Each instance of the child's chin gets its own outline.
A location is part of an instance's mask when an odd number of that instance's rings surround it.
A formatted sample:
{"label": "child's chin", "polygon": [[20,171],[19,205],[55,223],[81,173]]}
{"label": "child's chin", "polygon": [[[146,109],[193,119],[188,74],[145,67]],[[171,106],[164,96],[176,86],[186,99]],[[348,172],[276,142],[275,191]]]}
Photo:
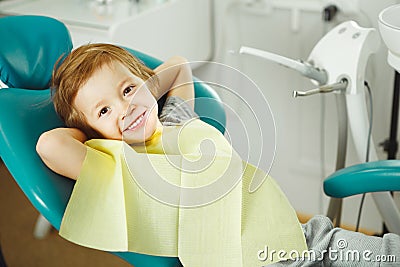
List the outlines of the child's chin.
{"label": "child's chin", "polygon": [[137,136],[133,137],[125,136],[123,139],[126,143],[131,144],[136,144],[138,145],[143,144],[147,141],[153,138],[153,133],[148,133],[143,135],[143,134],[139,137]]}
{"label": "child's chin", "polygon": [[156,129],[148,129],[142,128],[144,129],[140,129],[140,133],[138,130],[135,134],[129,135],[131,134],[127,134],[123,135],[123,139],[126,143],[131,144],[143,144],[147,141],[151,139],[156,131]]}
{"label": "child's chin", "polygon": [[123,142],[124,141],[128,144],[133,145],[137,144],[141,144],[145,143],[145,139],[130,138],[126,137],[128,138],[123,138]]}

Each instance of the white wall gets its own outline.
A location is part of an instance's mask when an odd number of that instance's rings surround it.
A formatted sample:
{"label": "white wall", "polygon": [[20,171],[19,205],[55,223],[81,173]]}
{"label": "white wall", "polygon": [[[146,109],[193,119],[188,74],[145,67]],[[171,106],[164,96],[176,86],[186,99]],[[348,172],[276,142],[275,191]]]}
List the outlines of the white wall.
{"label": "white wall", "polygon": [[[296,59],[306,59],[313,47],[328,29],[342,21],[350,19],[357,21],[361,26],[377,28],[377,17],[380,10],[396,2],[387,0],[378,1],[370,0],[352,1],[361,9],[357,14],[341,16],[334,23],[327,25],[322,22],[322,12],[299,12],[298,30],[293,30],[292,12],[288,10],[277,9],[264,12],[262,1],[258,1],[258,10],[254,12],[240,8],[240,1],[226,0],[214,1],[216,30],[216,49],[213,60],[224,63],[236,68],[253,80],[268,100],[274,117],[276,129],[276,152],[271,174],[278,182],[297,211],[310,215],[326,213],[328,198],[324,196],[322,189],[322,180],[334,171],[336,155],[337,129],[335,100],[333,95],[318,96],[296,99],[291,97],[292,90],[307,90],[315,87],[312,83],[298,74],[275,64],[248,56],[238,56],[227,51],[238,51],[240,45],[252,46]],[[379,52],[370,59],[366,77],[373,91],[374,114],[373,134],[375,145],[387,138],[389,134],[391,103],[393,84],[393,70],[386,64],[386,50],[383,43]],[[371,198],[367,197],[362,216],[361,227],[377,231],[382,228],[379,216]],[[344,205],[344,224],[355,225],[360,197],[356,196],[345,200]],[[206,65],[195,70],[195,75],[205,79],[211,76],[219,76]],[[347,164],[358,162],[350,140]],[[239,123],[233,119],[228,122],[228,129],[231,134],[242,134],[234,130]],[[238,93],[249,99],[251,98],[245,88],[238,86]],[[241,101],[233,101],[226,96],[235,110],[240,110]],[[244,141],[242,148],[239,143],[236,148],[240,153],[248,148]],[[384,159],[387,155],[378,147],[379,158]],[[341,53],[333,47],[331,53]],[[314,0],[304,0],[305,4]],[[264,169],[269,167],[261,164]],[[324,135],[321,139],[323,127]],[[259,137],[254,135],[250,139]],[[268,143],[272,140],[263,140]]]}

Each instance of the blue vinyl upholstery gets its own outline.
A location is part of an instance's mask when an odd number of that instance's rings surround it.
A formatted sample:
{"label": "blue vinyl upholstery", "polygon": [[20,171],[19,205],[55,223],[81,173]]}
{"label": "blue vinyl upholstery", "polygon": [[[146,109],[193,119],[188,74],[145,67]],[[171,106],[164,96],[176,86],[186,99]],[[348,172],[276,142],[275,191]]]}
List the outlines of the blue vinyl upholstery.
{"label": "blue vinyl upholstery", "polygon": [[0,48],[0,80],[10,87],[29,89],[42,89],[48,87],[48,83],[51,77],[51,69],[48,67],[53,65],[62,54],[69,52],[72,48],[72,41],[68,29],[60,22],[51,18],[34,16],[13,16],[1,18],[0,37],[1,37]]}

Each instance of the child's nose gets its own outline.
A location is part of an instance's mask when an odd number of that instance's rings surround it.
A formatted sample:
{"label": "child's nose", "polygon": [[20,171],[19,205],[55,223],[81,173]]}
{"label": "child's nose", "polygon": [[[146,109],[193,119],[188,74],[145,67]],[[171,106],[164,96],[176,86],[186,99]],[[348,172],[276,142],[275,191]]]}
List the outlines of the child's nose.
{"label": "child's nose", "polygon": [[123,105],[122,106],[121,113],[120,111],[121,116],[121,120],[122,120],[126,119],[124,118],[130,115],[135,108],[135,106],[128,102]]}

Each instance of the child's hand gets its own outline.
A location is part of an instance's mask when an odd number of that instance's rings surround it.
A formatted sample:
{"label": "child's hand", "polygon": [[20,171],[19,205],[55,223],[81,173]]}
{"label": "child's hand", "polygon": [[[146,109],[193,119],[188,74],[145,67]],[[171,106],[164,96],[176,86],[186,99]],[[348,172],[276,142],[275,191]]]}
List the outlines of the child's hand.
{"label": "child's hand", "polygon": [[86,146],[83,144],[87,139],[83,132],[74,128],[58,128],[51,130],[44,133],[40,136],[36,146],[36,150],[43,161],[50,169],[59,174],[73,179],[77,179],[82,165],[86,155]]}
{"label": "child's hand", "polygon": [[161,65],[154,70],[158,78],[160,86],[160,90],[158,98],[167,93],[170,97],[171,95],[178,96],[188,103],[193,109],[194,105],[194,90],[192,73],[190,65],[186,59],[180,56],[174,56],[166,61]]}

